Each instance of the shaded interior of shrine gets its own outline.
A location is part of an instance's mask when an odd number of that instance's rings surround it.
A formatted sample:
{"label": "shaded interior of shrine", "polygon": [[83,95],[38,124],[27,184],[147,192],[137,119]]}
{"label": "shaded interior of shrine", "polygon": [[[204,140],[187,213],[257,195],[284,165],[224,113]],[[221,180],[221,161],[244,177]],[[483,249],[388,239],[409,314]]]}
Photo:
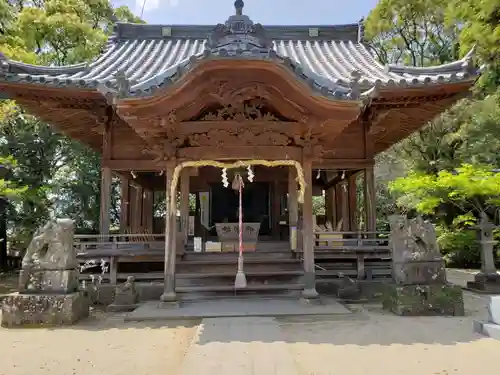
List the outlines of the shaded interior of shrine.
{"label": "shaded interior of shrine", "polygon": [[[301,216],[300,207],[297,203],[296,182],[290,167],[275,167],[255,166],[250,169],[254,177],[249,181],[247,169],[227,170],[227,177],[229,184],[224,187],[222,169],[213,167],[201,167],[189,172],[187,186],[188,195],[182,193],[183,181],[177,199],[177,224],[180,231],[182,216],[188,216],[188,230],[186,242],[186,251],[193,250],[193,237],[201,237],[204,241],[219,241],[215,225],[226,223],[237,223],[239,203],[237,191],[232,189],[231,182],[236,174],[241,174],[245,183],[242,198],[243,221],[258,226],[258,244],[269,242],[282,242],[282,248],[289,248],[290,234],[290,225],[301,227]],[[121,173],[120,233],[165,233],[165,178],[163,172],[132,171]],[[362,171],[356,170],[318,170],[313,170],[313,195],[318,203],[316,221],[317,225],[333,230],[357,231],[365,225],[356,218],[357,206],[357,176]],[[256,250],[266,250],[265,244]],[[118,232],[117,227],[111,232]]]}

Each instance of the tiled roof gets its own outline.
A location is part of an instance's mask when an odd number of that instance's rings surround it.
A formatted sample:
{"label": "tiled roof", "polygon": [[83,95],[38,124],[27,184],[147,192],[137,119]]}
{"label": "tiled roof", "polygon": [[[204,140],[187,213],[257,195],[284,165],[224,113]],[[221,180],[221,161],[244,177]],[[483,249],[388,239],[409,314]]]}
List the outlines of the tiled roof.
{"label": "tiled roof", "polygon": [[156,89],[173,84],[185,74],[204,61],[215,59],[249,59],[273,61],[286,67],[299,79],[305,81],[318,94],[337,99],[358,99],[371,94],[377,87],[392,86],[421,86],[475,79],[476,72],[471,65],[472,52],[457,62],[444,65],[425,68],[394,66],[381,66],[362,40],[362,25],[355,24],[340,26],[279,26],[263,27],[250,21],[248,17],[241,15],[230,16],[225,25],[209,26],[175,26],[119,24],[102,55],[92,63],[61,67],[41,67],[8,60],[0,56],[0,81],[34,83],[57,86],[68,86],[101,90],[104,95],[124,97],[150,96]]}

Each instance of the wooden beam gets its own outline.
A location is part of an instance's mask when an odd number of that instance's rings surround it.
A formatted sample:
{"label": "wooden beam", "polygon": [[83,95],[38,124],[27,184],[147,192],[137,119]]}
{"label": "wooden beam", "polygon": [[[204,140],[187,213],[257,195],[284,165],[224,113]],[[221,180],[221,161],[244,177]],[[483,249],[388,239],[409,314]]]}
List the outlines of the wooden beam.
{"label": "wooden beam", "polygon": [[324,186],[324,190],[326,190],[333,187],[342,181],[342,180],[351,178],[352,176],[357,174],[358,172],[359,174],[359,170],[355,170],[351,171],[346,171],[345,174],[343,173],[335,177],[326,184]]}
{"label": "wooden beam", "polygon": [[150,171],[154,172],[157,171],[161,171],[165,169],[161,164],[153,160],[105,160],[105,159],[101,161],[101,167],[106,167],[116,171]]}
{"label": "wooden beam", "polygon": [[326,159],[322,159],[313,161],[313,168],[316,169],[330,170],[337,169],[343,170],[350,169],[362,169],[374,165],[374,161],[373,158],[367,159],[367,158],[331,159]]}
{"label": "wooden beam", "polygon": [[294,160],[301,161],[302,148],[298,147],[262,146],[241,146],[239,147],[194,147],[182,148],[178,150],[178,157],[182,160],[247,160],[254,159],[277,160]]}

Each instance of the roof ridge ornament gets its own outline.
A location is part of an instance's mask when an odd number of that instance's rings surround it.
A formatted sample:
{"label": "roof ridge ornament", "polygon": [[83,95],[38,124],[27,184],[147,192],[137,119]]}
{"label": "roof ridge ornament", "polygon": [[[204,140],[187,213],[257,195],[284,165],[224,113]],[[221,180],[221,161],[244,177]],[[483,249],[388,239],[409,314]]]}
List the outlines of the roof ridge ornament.
{"label": "roof ridge ornament", "polygon": [[255,24],[248,16],[243,14],[243,10],[244,4],[243,0],[236,0],[234,4],[235,8],[235,14],[229,17],[224,24],[218,24],[213,30],[209,36],[206,46],[212,50],[224,47],[225,50],[251,50],[255,48],[269,50],[272,46],[272,39],[269,38],[266,31],[260,23]]}

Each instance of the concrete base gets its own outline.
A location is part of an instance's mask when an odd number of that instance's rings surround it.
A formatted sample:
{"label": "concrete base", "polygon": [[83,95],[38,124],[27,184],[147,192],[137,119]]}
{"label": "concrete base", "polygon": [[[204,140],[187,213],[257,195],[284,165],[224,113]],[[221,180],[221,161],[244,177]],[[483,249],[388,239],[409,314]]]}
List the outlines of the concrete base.
{"label": "concrete base", "polygon": [[382,295],[382,301],[384,309],[388,310],[398,315],[410,316],[433,315],[465,316],[462,290],[459,286],[449,285],[409,285],[387,284]]}
{"label": "concrete base", "polygon": [[70,325],[75,323],[80,320],[89,316],[89,299],[79,292],[68,294],[23,294],[15,293],[5,296],[2,302],[2,316],[1,325],[4,327],[49,325]]}
{"label": "concrete base", "polygon": [[497,340],[500,340],[500,325],[499,325],[492,323],[487,323],[478,321],[474,321],[473,326],[473,328],[474,332],[478,333],[487,337],[489,337],[493,338]]}
{"label": "concrete base", "polygon": [[304,303],[296,299],[280,299],[250,298],[248,297],[240,299],[236,298],[194,302],[185,302],[175,309],[162,308],[158,302],[149,302],[142,305],[125,317],[125,321],[166,320],[191,319],[223,317],[278,317],[316,315],[330,315],[351,316],[352,312],[335,300],[328,300],[318,299],[312,304]]}

